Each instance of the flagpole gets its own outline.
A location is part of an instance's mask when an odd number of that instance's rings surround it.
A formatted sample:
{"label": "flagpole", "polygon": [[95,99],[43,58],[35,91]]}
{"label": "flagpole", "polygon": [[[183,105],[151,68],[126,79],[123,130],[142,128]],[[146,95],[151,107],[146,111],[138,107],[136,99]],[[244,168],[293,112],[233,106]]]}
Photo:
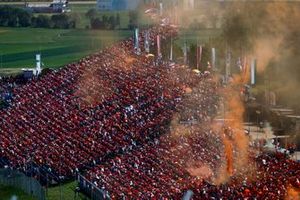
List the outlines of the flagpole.
{"label": "flagpole", "polygon": [[196,51],[196,64],[197,66],[196,65],[198,71],[199,69],[199,38],[197,38]]}
{"label": "flagpole", "polygon": [[170,61],[173,61],[173,38],[171,35],[171,44],[170,57]]}

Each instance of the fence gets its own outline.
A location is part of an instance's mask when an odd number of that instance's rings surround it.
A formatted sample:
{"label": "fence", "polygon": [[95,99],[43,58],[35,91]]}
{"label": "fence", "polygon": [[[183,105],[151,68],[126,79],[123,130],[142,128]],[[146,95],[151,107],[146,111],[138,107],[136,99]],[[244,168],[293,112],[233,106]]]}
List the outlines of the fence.
{"label": "fence", "polygon": [[11,168],[3,168],[1,169],[0,170],[0,184],[4,185],[13,186],[21,189],[28,194],[35,196],[38,200],[45,200],[45,190],[39,182],[35,179],[31,177],[29,177],[22,173],[18,171],[10,169]]}
{"label": "fence", "polygon": [[91,198],[91,200],[110,200],[110,198],[108,194],[104,191],[100,189],[94,184],[86,179],[86,178],[79,174],[77,177],[77,180],[79,184],[80,190]]}

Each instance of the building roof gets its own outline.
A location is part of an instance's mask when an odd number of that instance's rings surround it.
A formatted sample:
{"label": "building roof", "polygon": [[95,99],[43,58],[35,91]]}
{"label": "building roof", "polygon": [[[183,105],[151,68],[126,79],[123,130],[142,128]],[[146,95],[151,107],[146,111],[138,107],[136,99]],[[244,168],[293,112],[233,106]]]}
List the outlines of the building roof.
{"label": "building roof", "polygon": [[98,7],[101,9],[112,10],[131,10],[136,9],[141,0],[97,0]]}

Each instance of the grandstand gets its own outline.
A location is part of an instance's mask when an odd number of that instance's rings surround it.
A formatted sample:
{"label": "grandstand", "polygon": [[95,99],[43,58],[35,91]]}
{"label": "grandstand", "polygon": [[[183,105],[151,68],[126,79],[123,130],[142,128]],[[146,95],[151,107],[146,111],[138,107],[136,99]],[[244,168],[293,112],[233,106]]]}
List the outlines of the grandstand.
{"label": "grandstand", "polygon": [[[49,172],[50,177],[57,181],[61,177],[67,178],[72,177],[80,170],[87,167],[91,164],[99,161],[107,155],[117,152],[134,141],[146,139],[158,131],[158,124],[164,124],[170,117],[170,111],[162,112],[162,106],[166,109],[172,107],[174,103],[172,97],[177,95],[180,91],[170,88],[154,88],[158,83],[165,81],[157,76],[158,73],[166,73],[166,68],[158,69],[149,65],[147,58],[139,63],[135,62],[130,71],[123,71],[125,63],[121,60],[117,63],[118,55],[124,57],[135,56],[126,54],[132,47],[130,41],[125,41],[112,49],[108,49],[100,54],[96,54],[82,60],[78,63],[71,64],[60,70],[51,72],[39,80],[35,80],[23,86],[16,87],[13,92],[13,99],[8,109],[0,111],[3,118],[1,125],[1,147],[6,150],[2,152],[2,165],[10,165],[21,169],[31,161],[43,172]],[[97,73],[99,79],[103,80],[109,78],[110,82],[88,82],[93,85],[86,85],[85,77],[91,73]],[[106,97],[102,99],[93,99],[93,95],[101,96],[98,89],[100,83],[106,84]],[[154,113],[146,120],[149,127],[139,119],[147,113]],[[125,114],[124,109],[131,106],[135,106]],[[127,124],[123,128],[120,122],[126,120]],[[163,99],[157,99],[164,91],[165,95]],[[79,88],[83,84],[88,88]],[[141,125],[140,129],[136,128],[137,124]],[[105,58],[106,62],[98,63]],[[140,101],[145,101],[141,104],[136,104]],[[11,147],[19,147],[11,149]]]}
{"label": "grandstand", "polygon": [[[93,199],[181,199],[187,190],[193,191],[193,199],[284,199],[290,189],[298,190],[300,186],[300,164],[289,159],[282,153],[257,155],[251,153],[249,159],[257,165],[254,171],[246,167],[243,172],[229,178],[227,183],[216,185],[214,179],[223,164],[224,146],[220,132],[211,126],[218,109],[220,85],[215,81],[213,72],[200,73],[181,65],[162,60],[157,50],[158,61],[148,56],[144,49],[145,45],[143,40],[139,40],[138,46],[142,48],[138,55],[134,50],[134,39],[130,38],[71,64],[22,84],[9,84],[9,80],[1,82],[1,90],[8,91],[9,95],[6,107],[0,110],[0,166],[20,170],[40,181],[43,185],[56,184],[78,177],[80,189],[93,197],[89,191],[99,191],[99,195]],[[178,30],[166,24],[165,26],[155,26],[139,32],[139,37],[144,38],[147,33],[153,49],[159,46],[158,41],[176,37]],[[223,133],[230,137],[235,130],[224,127]],[[254,180],[245,178],[245,174]],[[197,121],[197,123],[180,123]]]}

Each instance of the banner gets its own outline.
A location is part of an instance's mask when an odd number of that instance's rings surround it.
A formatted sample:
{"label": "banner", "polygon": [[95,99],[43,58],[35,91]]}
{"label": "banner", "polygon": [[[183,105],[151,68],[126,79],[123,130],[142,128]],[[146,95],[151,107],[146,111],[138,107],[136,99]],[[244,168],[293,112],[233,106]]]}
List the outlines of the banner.
{"label": "banner", "polygon": [[187,45],[185,41],[183,49],[184,62],[184,65],[187,65]]}
{"label": "banner", "polygon": [[211,57],[212,55],[211,59],[211,63],[213,70],[216,66],[216,49],[214,48],[212,48],[212,53]]}
{"label": "banner", "polygon": [[41,54],[36,54],[36,75],[39,75],[41,72]]}
{"label": "banner", "polygon": [[160,35],[157,35],[157,55],[159,58],[162,57],[161,50],[161,42]]}
{"label": "banner", "polygon": [[244,77],[246,77],[248,72],[249,67],[248,66],[248,58],[245,56],[243,60],[243,71]]}
{"label": "banner", "polygon": [[159,3],[160,11],[160,16],[164,15],[163,14],[163,3],[161,3],[163,2]]}
{"label": "banner", "polygon": [[149,30],[147,30],[145,34],[145,38],[144,47],[146,52],[149,53],[150,53],[150,41],[149,43],[150,39]]}
{"label": "banner", "polygon": [[139,47],[139,29],[137,28],[135,28],[135,38],[134,36],[135,40],[135,49],[137,50]]}
{"label": "banner", "polygon": [[231,77],[231,52],[227,50],[226,57],[226,63],[225,72],[226,82],[230,81],[229,80],[230,75]]}
{"label": "banner", "polygon": [[242,60],[241,57],[238,57],[237,61],[236,65],[237,63],[237,67],[241,73],[243,70]]}
{"label": "banner", "polygon": [[201,67],[202,53],[203,49],[201,45],[197,45],[196,54],[197,69],[199,69]]}
{"label": "banner", "polygon": [[251,76],[250,79],[251,77],[251,85],[255,85],[256,83],[256,67],[257,63],[256,59],[252,59],[251,64],[251,74],[250,72]]}
{"label": "banner", "polygon": [[173,61],[173,40],[171,37],[171,41],[170,54],[170,61]]}

